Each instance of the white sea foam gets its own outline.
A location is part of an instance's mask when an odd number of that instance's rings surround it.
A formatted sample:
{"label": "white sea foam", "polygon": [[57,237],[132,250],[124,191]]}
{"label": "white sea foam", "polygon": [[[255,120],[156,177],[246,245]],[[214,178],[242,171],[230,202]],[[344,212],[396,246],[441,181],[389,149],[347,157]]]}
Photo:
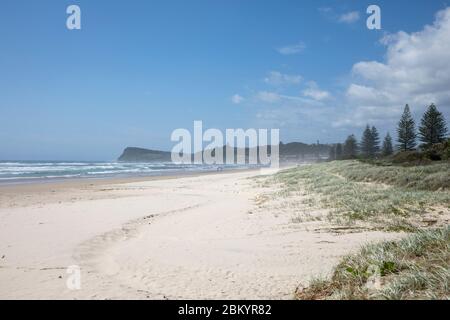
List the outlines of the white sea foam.
{"label": "white sea foam", "polygon": [[176,164],[169,162],[145,163],[99,162],[77,162],[63,161],[59,162],[55,161],[22,161],[6,161],[0,163],[0,181],[23,180],[32,180],[41,179],[45,180],[52,179],[59,179],[91,177],[140,176],[160,174],[175,172],[191,171],[212,171],[217,169],[217,166],[206,165],[184,164]]}

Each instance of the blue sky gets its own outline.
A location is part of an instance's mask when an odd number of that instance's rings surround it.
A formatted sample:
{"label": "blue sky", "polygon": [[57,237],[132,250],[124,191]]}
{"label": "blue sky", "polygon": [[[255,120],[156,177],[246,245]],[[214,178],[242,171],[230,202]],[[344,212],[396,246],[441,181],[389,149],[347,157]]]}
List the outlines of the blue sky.
{"label": "blue sky", "polygon": [[[387,131],[394,133],[395,123],[405,103],[409,103],[417,118],[428,102],[435,102],[447,116],[450,105],[450,79],[443,72],[443,66],[450,65],[450,51],[445,43],[450,17],[445,1],[420,0],[416,1],[258,1],[254,0],[190,1],[28,1],[6,0],[0,4],[0,159],[107,160],[115,159],[127,145],[169,150],[174,145],[169,136],[175,128],[192,128],[194,120],[202,120],[206,128],[280,128],[282,141],[339,142],[352,132],[359,136],[366,123],[377,125],[383,134]],[[66,7],[72,4],[80,5],[82,30],[66,29]],[[380,5],[382,15],[382,30],[368,30],[366,8],[371,4]],[[431,31],[423,28],[434,23]],[[424,90],[415,87],[418,81]]]}

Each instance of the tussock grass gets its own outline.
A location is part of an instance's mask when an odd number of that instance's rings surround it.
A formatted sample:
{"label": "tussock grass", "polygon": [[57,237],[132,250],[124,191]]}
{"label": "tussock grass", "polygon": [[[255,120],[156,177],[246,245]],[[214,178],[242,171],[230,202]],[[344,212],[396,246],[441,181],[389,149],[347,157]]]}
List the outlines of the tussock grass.
{"label": "tussock grass", "polygon": [[428,191],[445,190],[450,189],[450,163],[446,162],[432,165],[407,167],[398,166],[374,165],[369,163],[365,163],[357,161],[346,161],[341,163],[335,162],[330,164],[336,172],[349,179],[354,181],[383,183],[399,187],[408,188],[416,190],[424,190]]}
{"label": "tussock grass", "polygon": [[372,228],[394,231],[414,232],[402,240],[365,245],[359,253],[345,257],[335,269],[329,279],[314,279],[307,288],[296,293],[297,298],[304,299],[450,299],[450,228],[445,220],[434,225],[442,229],[422,229],[422,222],[431,221],[450,209],[450,163],[442,163],[426,166],[406,167],[378,165],[356,161],[340,161],[329,163],[317,164],[290,169],[277,174],[272,182],[284,186],[284,196],[306,191],[308,200],[315,200],[309,206],[329,208],[328,220],[338,224],[361,223]]}
{"label": "tussock grass", "polygon": [[330,279],[314,279],[307,288],[296,293],[297,299],[393,299],[397,300],[404,299],[450,299],[450,226],[439,229],[420,231],[400,241],[391,241],[368,245],[362,248],[358,254],[347,256],[342,261],[335,269]]}
{"label": "tussock grass", "polygon": [[340,223],[353,223],[357,221],[365,221],[370,222],[376,227],[393,231],[415,231],[416,227],[411,222],[409,218],[413,215],[424,213],[428,208],[439,205],[450,208],[450,192],[448,192],[448,184],[449,168],[442,164],[420,168],[388,167],[375,166],[357,161],[341,161],[336,162],[310,165],[291,169],[281,172],[274,177],[275,181],[284,185],[286,195],[304,189],[309,193],[319,195],[319,201],[314,205],[330,209],[329,220]]}

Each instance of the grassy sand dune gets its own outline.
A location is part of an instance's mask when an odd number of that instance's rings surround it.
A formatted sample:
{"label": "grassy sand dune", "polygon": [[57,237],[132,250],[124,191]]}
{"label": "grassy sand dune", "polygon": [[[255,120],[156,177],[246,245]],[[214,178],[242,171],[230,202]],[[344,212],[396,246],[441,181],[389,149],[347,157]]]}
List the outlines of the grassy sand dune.
{"label": "grassy sand dune", "polygon": [[431,224],[444,224],[442,217],[448,218],[450,203],[450,195],[448,191],[450,184],[450,171],[447,164],[441,164],[433,166],[408,168],[404,167],[381,167],[355,161],[343,161],[305,166],[284,171],[274,177],[274,183],[282,184],[285,196],[306,190],[309,195],[310,207],[322,207],[330,209],[328,216],[329,220],[339,224],[345,224],[366,223],[366,226],[391,231],[414,231],[425,225]]}
{"label": "grassy sand dune", "polygon": [[335,269],[330,279],[315,279],[307,289],[297,292],[297,299],[432,299],[450,299],[450,229],[449,226],[439,229],[420,231],[397,242],[393,241],[367,245],[357,254],[345,257]]}
{"label": "grassy sand dune", "polygon": [[280,185],[286,198],[298,197],[298,193],[303,193],[303,200],[311,207],[320,207],[328,209],[327,219],[334,224],[346,226],[356,225],[369,229],[378,229],[388,231],[405,231],[412,234],[399,241],[390,241],[366,245],[358,253],[344,257],[328,278],[316,278],[310,282],[309,287],[297,291],[296,297],[302,299],[450,299],[450,231],[449,227],[450,211],[450,171],[449,163],[415,167],[383,166],[355,161],[342,161],[301,167],[284,171],[272,178],[272,182]]}

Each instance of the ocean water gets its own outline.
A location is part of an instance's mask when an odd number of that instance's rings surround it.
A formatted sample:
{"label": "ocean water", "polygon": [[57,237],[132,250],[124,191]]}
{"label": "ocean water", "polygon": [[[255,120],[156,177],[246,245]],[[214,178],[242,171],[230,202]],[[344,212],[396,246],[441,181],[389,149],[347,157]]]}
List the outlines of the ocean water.
{"label": "ocean water", "polygon": [[[10,183],[48,181],[65,179],[84,178],[106,178],[139,177],[165,175],[187,172],[192,172],[217,171],[219,166],[207,165],[191,165],[168,163],[139,163],[105,162],[55,161],[0,161],[0,184]],[[236,166],[221,166],[221,169],[239,168]]]}

